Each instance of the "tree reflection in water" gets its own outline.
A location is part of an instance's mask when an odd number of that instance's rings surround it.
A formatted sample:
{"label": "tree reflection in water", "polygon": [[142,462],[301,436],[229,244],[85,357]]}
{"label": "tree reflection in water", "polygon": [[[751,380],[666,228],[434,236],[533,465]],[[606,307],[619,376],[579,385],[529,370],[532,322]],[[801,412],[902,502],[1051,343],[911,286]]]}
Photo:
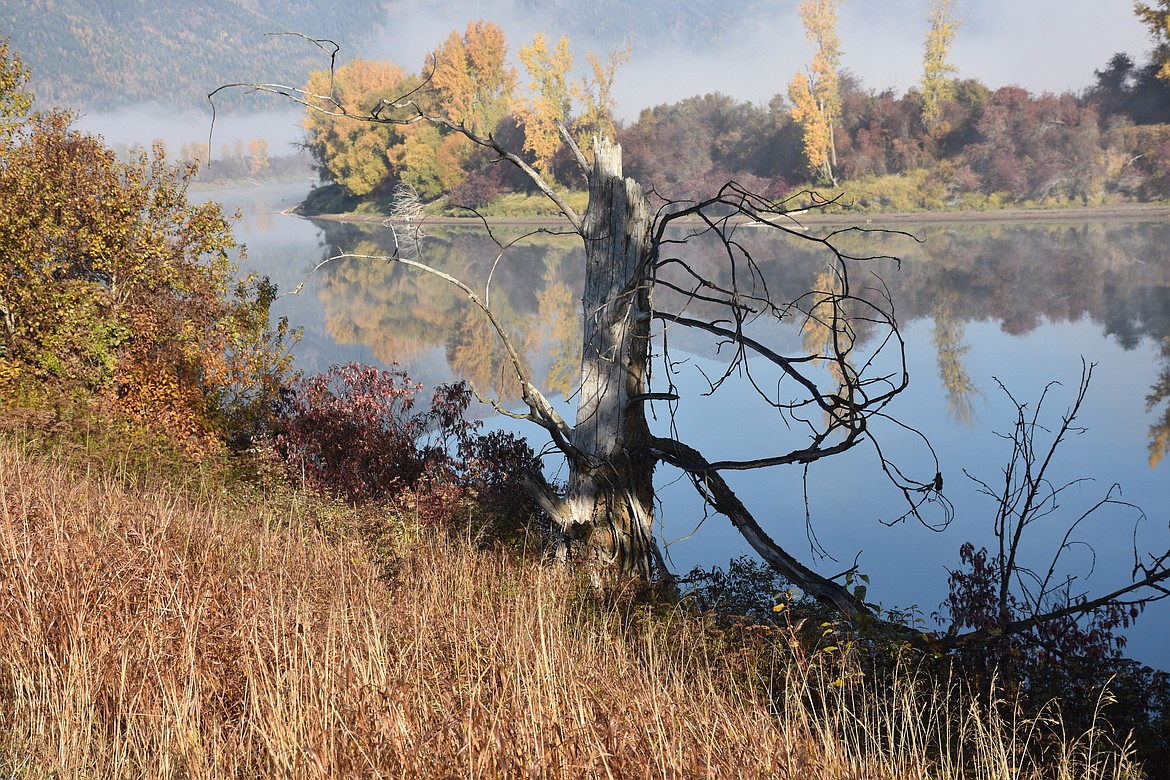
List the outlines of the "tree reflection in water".
{"label": "tree reflection in water", "polygon": [[[1170,253],[1170,226],[1151,222],[1099,223],[1044,225],[932,226],[911,231],[923,242],[888,235],[888,251],[903,261],[877,261],[861,271],[875,274],[868,295],[891,295],[902,323],[930,320],[939,377],[953,421],[972,425],[981,385],[991,377],[972,377],[966,365],[972,345],[965,340],[967,323],[993,321],[1007,334],[1025,336],[1044,323],[1093,321],[1128,351],[1149,338],[1157,341],[1165,368],[1147,396],[1148,411],[1164,410],[1149,430],[1149,463],[1155,468],[1170,449]],[[366,344],[380,362],[408,364],[430,349],[442,349],[449,371],[472,382],[479,391],[507,402],[516,398],[517,388],[505,366],[505,357],[481,312],[467,307],[458,291],[439,280],[387,263],[349,258],[321,268],[317,291],[324,306],[329,336],[338,344]],[[504,252],[479,229],[431,227],[420,251],[427,262],[483,289],[491,278],[492,304],[548,388],[569,397],[577,379],[581,312],[571,290],[578,289],[583,257],[580,249],[564,237],[537,232]],[[760,252],[755,256],[779,258],[762,269],[774,291],[831,289],[833,282],[808,248],[794,244],[788,252]],[[324,222],[324,257],[343,251],[364,255],[390,254],[393,243],[385,227]],[[866,342],[867,333],[830,334],[814,316],[803,323],[800,339],[807,348],[832,337]],[[672,349],[702,354],[707,345],[671,342]],[[720,257],[716,254],[706,261],[718,281]],[[506,242],[532,229],[515,227],[513,236],[496,236]],[[749,235],[744,242],[778,240],[770,236]]]}
{"label": "tree reflection in water", "polygon": [[1149,464],[1152,469],[1157,467],[1170,449],[1170,336],[1162,339],[1161,356],[1164,364],[1159,376],[1146,399],[1147,412],[1156,412],[1161,406],[1161,415],[1151,427],[1149,435]]}

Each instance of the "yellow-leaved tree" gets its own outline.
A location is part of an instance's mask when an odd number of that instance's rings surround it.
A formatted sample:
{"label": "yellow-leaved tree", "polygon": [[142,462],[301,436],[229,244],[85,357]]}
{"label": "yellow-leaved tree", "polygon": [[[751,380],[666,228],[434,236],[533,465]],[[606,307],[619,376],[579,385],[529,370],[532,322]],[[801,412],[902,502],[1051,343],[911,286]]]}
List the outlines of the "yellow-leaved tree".
{"label": "yellow-leaved tree", "polygon": [[835,182],[836,153],[834,133],[841,109],[838,72],[841,53],[840,41],[837,33],[838,9],[842,0],[802,0],[798,10],[809,41],[813,43],[815,49],[812,63],[807,72],[798,72],[789,86],[789,96],[792,103],[791,116],[802,128],[805,155],[810,169],[825,182]]}
{"label": "yellow-leaved tree", "polygon": [[433,200],[460,185],[468,175],[466,168],[474,148],[462,135],[442,132],[429,123],[404,126],[404,140],[389,150],[388,155],[391,165],[401,182],[409,186],[425,201]]}
{"label": "yellow-leaved tree", "polygon": [[1134,7],[1135,14],[1149,29],[1151,36],[1156,41],[1156,49],[1153,55],[1161,65],[1158,75],[1162,79],[1170,81],[1170,0],[1159,0],[1155,3],[1135,2]]}
{"label": "yellow-leaved tree", "polygon": [[520,49],[519,56],[531,79],[528,96],[517,103],[516,112],[525,127],[524,150],[535,155],[535,169],[546,175],[550,175],[553,156],[562,144],[562,131],[569,118],[574,91],[570,81],[573,61],[568,38],[562,35],[555,49],[550,50],[547,36],[538,32],[530,46]]}
{"label": "yellow-leaved tree", "polygon": [[576,92],[582,108],[582,113],[575,123],[574,132],[579,147],[583,150],[592,150],[592,137],[614,137],[616,132],[615,112],[616,102],[613,91],[617,71],[629,58],[631,49],[628,45],[612,51],[605,62],[591,52],[586,54],[592,75],[581,80],[577,87]]}
{"label": "yellow-leaved tree", "polygon": [[949,60],[950,51],[960,22],[953,18],[955,0],[931,0],[929,8],[929,27],[924,49],[922,86],[923,92],[922,122],[928,133],[937,136],[949,132],[944,116],[944,107],[954,96],[954,74],[956,70]]}
{"label": "yellow-leaved tree", "polygon": [[402,69],[390,62],[356,59],[332,72],[327,70],[315,71],[310,74],[306,90],[306,101],[314,105],[322,105],[326,109],[306,111],[302,125],[308,132],[308,145],[314,156],[323,166],[328,177],[354,196],[367,195],[388,179],[392,171],[390,150],[405,141],[402,125],[355,122],[328,109],[336,105],[354,105],[371,112],[383,100],[392,100],[403,94],[406,75]]}
{"label": "yellow-leaved tree", "polygon": [[33,94],[27,87],[29,74],[17,52],[9,50],[9,39],[0,36],[0,140],[10,136],[30,109],[33,101]]}

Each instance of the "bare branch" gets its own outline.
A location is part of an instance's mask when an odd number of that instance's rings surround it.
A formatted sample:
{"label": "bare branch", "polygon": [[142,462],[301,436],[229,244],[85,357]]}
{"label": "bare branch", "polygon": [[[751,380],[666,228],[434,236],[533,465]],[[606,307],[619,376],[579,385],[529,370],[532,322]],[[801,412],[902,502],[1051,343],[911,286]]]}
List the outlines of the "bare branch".
{"label": "bare branch", "polygon": [[672,439],[654,438],[648,443],[652,450],[663,460],[688,472],[696,489],[706,502],[729,519],[760,557],[782,576],[821,602],[835,606],[841,613],[855,623],[861,621],[882,621],[866,604],[857,598],[845,587],[808,569],[771,539],[710,463],[697,450]]}
{"label": "bare branch", "polygon": [[462,281],[453,276],[412,258],[343,253],[330,258],[326,262],[349,258],[375,261],[394,262],[414,268],[439,278],[456,287],[466,295],[469,301],[484,313],[505,349],[522,390],[522,398],[530,410],[530,414],[522,417],[541,426],[547,430],[558,448],[569,457],[579,457],[577,450],[570,442],[572,430],[552,405],[527,377],[518,353],[506,331],[494,312],[479,295]]}
{"label": "bare branch", "polygon": [[[1023,633],[1052,621],[1090,615],[1100,610],[1121,607],[1138,607],[1168,597],[1170,590],[1163,584],[1170,579],[1170,550],[1143,563],[1137,551],[1137,527],[1146,517],[1139,508],[1116,497],[1116,484],[1068,524],[1043,574],[1029,567],[1021,558],[1025,530],[1057,511],[1059,494],[1085,481],[1079,478],[1057,486],[1048,477],[1058,450],[1070,434],[1085,430],[1074,425],[1087,394],[1094,366],[1082,360],[1082,374],[1074,401],[1064,414],[1046,446],[1039,446],[1038,435],[1046,432],[1040,416],[1049,393],[1058,383],[1048,383],[1032,411],[1000,385],[1017,410],[1013,434],[1004,437],[1011,442],[1011,456],[1003,471],[1002,489],[994,489],[987,482],[968,475],[996,504],[994,528],[998,546],[994,559],[986,568],[994,578],[994,613],[977,630],[960,634],[960,626],[972,617],[952,607],[952,622],[944,645],[951,649]],[[1072,585],[1081,577],[1060,572],[1060,564],[1068,550],[1087,548],[1091,561],[1086,580],[1096,567],[1096,552],[1087,542],[1074,538],[1074,532],[1105,507],[1122,507],[1138,513],[1134,528],[1134,566],[1130,583],[1091,599],[1086,589],[1074,594]]]}

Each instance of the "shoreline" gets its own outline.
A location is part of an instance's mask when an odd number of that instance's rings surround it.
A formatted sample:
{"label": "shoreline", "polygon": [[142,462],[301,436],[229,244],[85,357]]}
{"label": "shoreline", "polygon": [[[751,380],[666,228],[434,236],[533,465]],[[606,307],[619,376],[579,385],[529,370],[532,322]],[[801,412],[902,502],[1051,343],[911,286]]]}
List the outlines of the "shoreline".
{"label": "shoreline", "polygon": [[[816,225],[844,225],[868,228],[879,228],[885,225],[940,224],[1040,223],[1061,222],[1170,220],[1170,203],[1128,203],[1099,206],[1083,206],[1043,209],[1013,208],[990,210],[953,210],[949,211],[841,213],[794,212],[788,225],[781,223],[754,223],[759,226],[770,224],[797,228]],[[492,225],[520,225],[567,224],[566,219],[558,216],[500,217],[457,217],[428,215],[417,221],[421,224],[460,226],[482,225],[485,221]],[[299,204],[279,213],[304,219],[353,223],[382,223],[390,218],[385,215],[349,213],[307,215],[299,212]]]}

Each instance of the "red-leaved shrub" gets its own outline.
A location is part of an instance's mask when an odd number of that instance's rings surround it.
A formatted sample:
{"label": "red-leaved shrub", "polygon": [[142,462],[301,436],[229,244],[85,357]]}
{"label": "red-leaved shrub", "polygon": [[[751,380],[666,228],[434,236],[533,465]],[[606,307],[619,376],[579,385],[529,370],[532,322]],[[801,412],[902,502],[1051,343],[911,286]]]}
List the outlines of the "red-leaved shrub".
{"label": "red-leaved shrub", "polygon": [[360,503],[389,503],[427,523],[452,522],[476,513],[524,521],[537,513],[521,483],[524,475],[540,467],[527,441],[505,432],[479,433],[482,423],[465,418],[473,394],[465,381],[437,387],[427,408],[415,409],[422,388],[401,368],[382,369],[353,362],[291,383],[278,405],[276,448],[291,478],[312,489]]}

